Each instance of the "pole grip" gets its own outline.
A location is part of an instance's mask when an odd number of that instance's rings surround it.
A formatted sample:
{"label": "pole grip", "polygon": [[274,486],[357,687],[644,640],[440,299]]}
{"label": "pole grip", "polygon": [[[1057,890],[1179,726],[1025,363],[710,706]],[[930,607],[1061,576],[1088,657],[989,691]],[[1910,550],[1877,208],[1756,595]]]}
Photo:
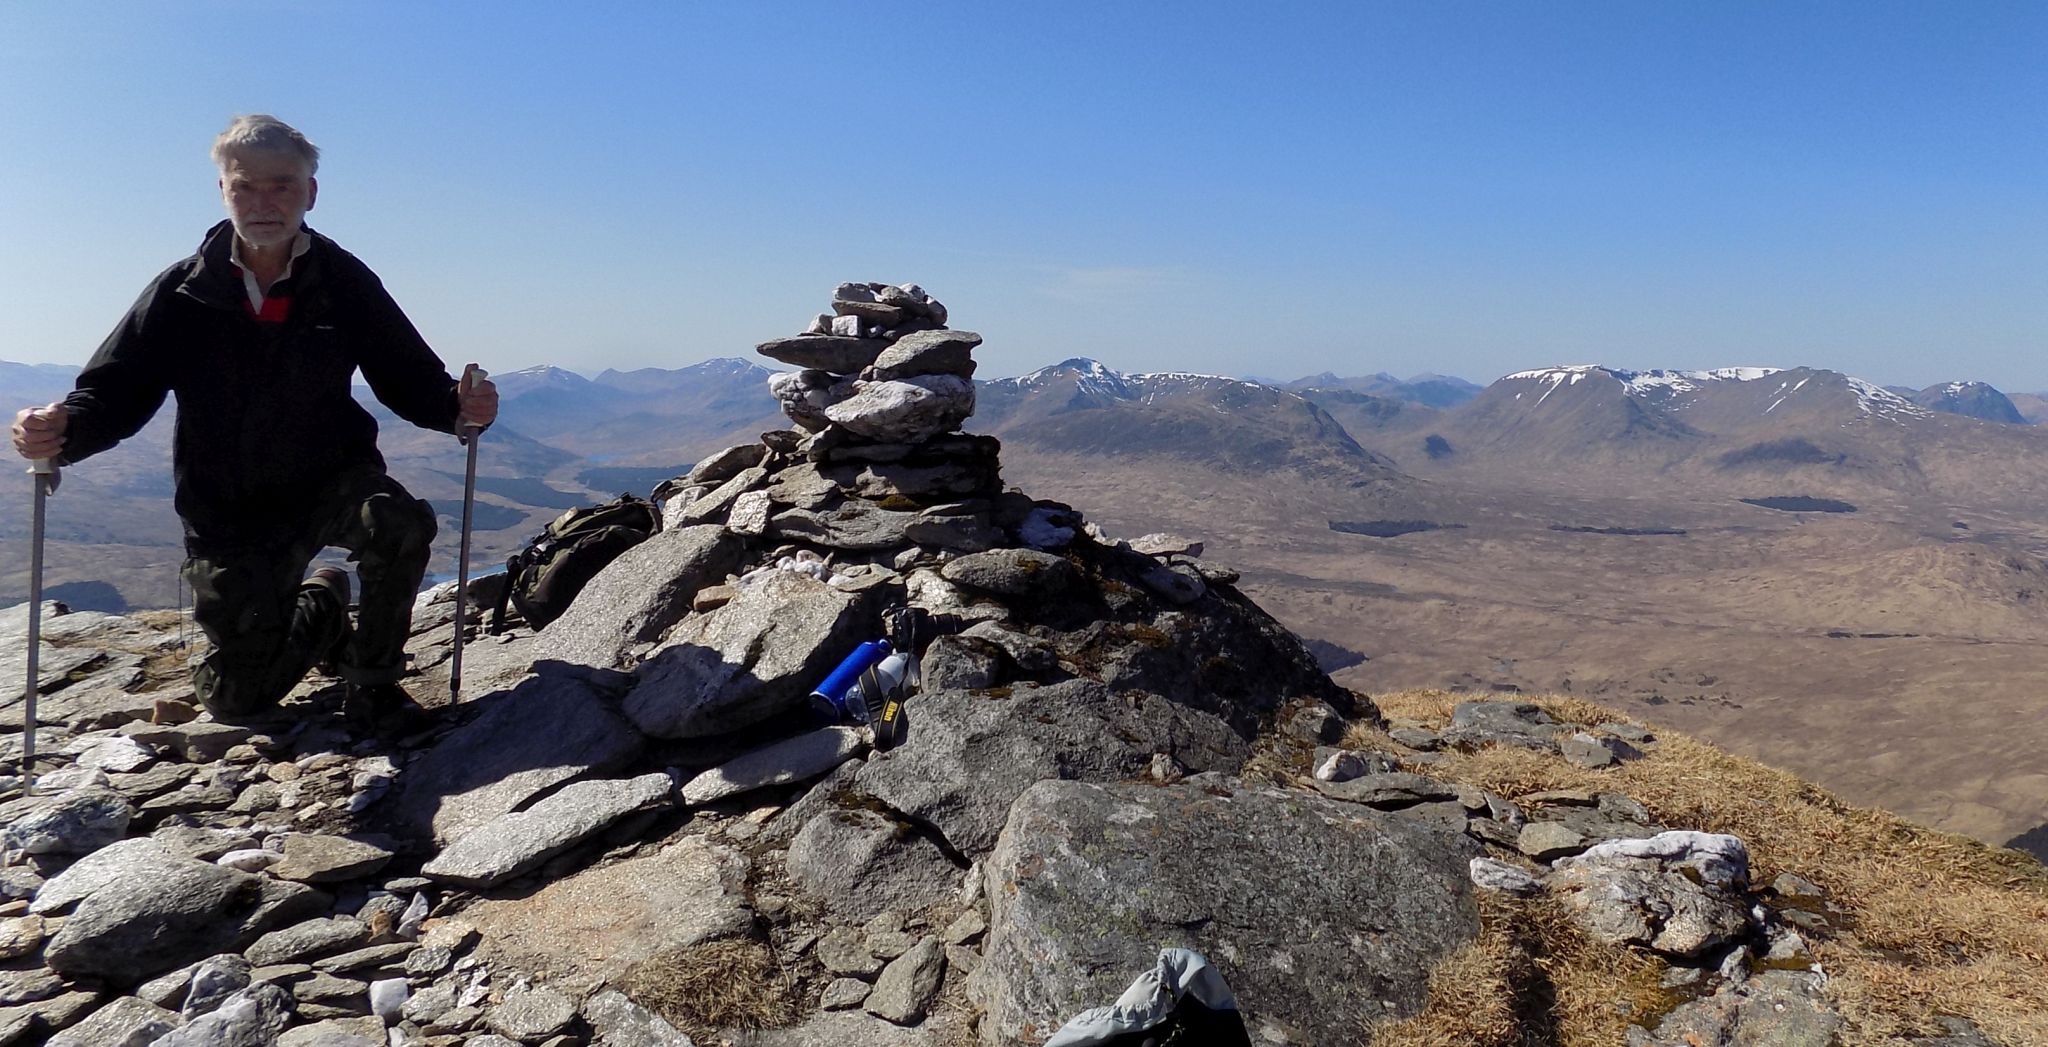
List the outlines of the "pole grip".
{"label": "pole grip", "polygon": [[33,478],[32,482],[38,492],[45,494],[55,494],[61,481],[61,474],[54,458],[40,458],[31,460],[29,472]]}
{"label": "pole grip", "polygon": [[[466,366],[458,386],[459,398],[465,396],[474,388],[475,384],[488,378],[488,372],[479,366],[471,364]],[[458,420],[459,437],[466,445],[474,435],[482,429],[481,425],[465,421]]]}

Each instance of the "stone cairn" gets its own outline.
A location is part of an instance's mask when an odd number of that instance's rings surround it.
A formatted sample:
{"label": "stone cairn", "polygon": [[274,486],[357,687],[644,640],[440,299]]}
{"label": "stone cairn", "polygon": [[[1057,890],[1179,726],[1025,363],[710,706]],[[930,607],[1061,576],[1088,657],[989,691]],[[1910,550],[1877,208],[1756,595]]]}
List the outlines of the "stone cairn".
{"label": "stone cairn", "polygon": [[[755,536],[794,528],[793,538],[837,536],[825,545],[848,549],[846,530],[861,530],[862,508],[919,512],[924,518],[914,534],[894,536],[959,553],[979,552],[1007,542],[990,525],[990,509],[1001,500],[1000,440],[958,431],[975,405],[973,349],[982,341],[977,333],[945,329],[946,307],[915,285],[844,283],[833,292],[833,314],[819,314],[804,334],[761,343],[759,353],[804,369],[771,377],[770,390],[796,428],[763,434],[762,443],[729,447],[655,490],[665,529],[720,522],[736,535]],[[833,511],[809,535],[798,521],[782,519],[771,529],[770,512],[789,505],[804,511]],[[1019,515],[1032,512],[1030,500],[1017,496],[1008,508]],[[809,466],[794,472],[781,467],[793,459]]]}
{"label": "stone cairn", "polygon": [[997,473],[998,441],[958,433],[959,426],[974,412],[973,351],[982,341],[977,333],[946,329],[947,309],[914,284],[844,283],[834,290],[831,314],[819,314],[804,334],[762,343],[757,350],[772,359],[804,369],[772,377],[769,388],[793,423],[810,436],[802,449],[813,461],[851,468],[849,489],[869,499],[986,496],[1000,490]]}

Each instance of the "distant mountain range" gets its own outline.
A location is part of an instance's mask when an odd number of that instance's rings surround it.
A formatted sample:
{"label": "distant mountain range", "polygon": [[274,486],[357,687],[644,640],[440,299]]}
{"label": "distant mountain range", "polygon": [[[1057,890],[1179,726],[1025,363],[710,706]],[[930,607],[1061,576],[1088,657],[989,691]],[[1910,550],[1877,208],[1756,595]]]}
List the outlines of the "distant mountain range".
{"label": "distant mountain range", "polygon": [[1600,484],[1600,474],[1633,475],[1638,485],[1802,485],[1798,493],[1854,501],[1907,493],[1978,505],[2011,504],[2048,491],[2048,431],[2032,425],[1982,419],[1985,414],[2003,417],[2013,403],[1989,387],[1960,383],[1903,394],[1855,377],[1824,369],[1747,367],[1697,371],[1644,370],[1578,365],[1535,369],[1506,375],[1457,408],[1435,412],[1407,405],[1353,423],[1359,407],[1332,410],[1364,446],[1392,460],[1400,470],[1422,477],[1497,472],[1500,482],[1547,483],[1569,475]]}
{"label": "distant mountain range", "polygon": [[608,464],[658,466],[684,462],[719,446],[716,441],[756,436],[760,430],[781,426],[783,418],[765,387],[771,371],[757,364],[730,358],[716,359],[673,370],[649,368],[626,372],[606,370],[592,380],[559,367],[541,366],[494,376],[506,421],[536,439],[580,456]]}
{"label": "distant mountain range", "polygon": [[1459,410],[1450,424],[1464,431],[1467,444],[1513,448],[1519,453],[1550,450],[1559,437],[1576,445],[1599,444],[1632,450],[1647,445],[1680,445],[1695,438],[1757,430],[1798,430],[1850,423],[1866,416],[1894,421],[1927,416],[1931,411],[1866,381],[1828,370],[1741,367],[1702,371],[1653,370],[1637,371],[1582,365],[1530,370],[1504,376]]}
{"label": "distant mountain range", "polygon": [[69,365],[45,364],[28,364],[0,361],[0,396],[6,396],[6,402],[1,405],[10,424],[14,413],[23,407],[47,403],[60,398],[71,389],[81,367]]}
{"label": "distant mountain range", "polygon": [[1007,444],[1033,447],[1050,452],[1119,458],[1161,456],[1201,462],[1238,472],[1288,468],[1357,485],[1398,480],[1392,463],[1360,446],[1337,420],[1304,396],[1246,380],[1184,373],[1122,374],[1094,360],[1073,359],[1018,377],[980,383],[971,428],[1003,438]]}
{"label": "distant mountain range", "polygon": [[[1810,482],[1812,493],[1853,499],[1876,487],[1944,485],[1967,463],[2000,453],[1996,430],[2035,435],[2022,408],[2042,408],[2042,396],[2009,398],[1983,383],[1953,383],[1900,392],[1824,370],[1630,371],[1593,365],[1519,371],[1484,387],[1443,375],[1342,377],[1329,373],[1278,383],[1184,373],[1125,374],[1093,360],[1073,359],[1015,378],[982,381],[971,429],[1001,437],[1019,452],[1127,460],[1166,459],[1249,476],[1280,469],[1344,490],[1411,491],[1414,478],[1482,470],[1610,468],[1622,462],[1740,476],[1771,469]],[[567,505],[651,488],[705,454],[787,424],[765,387],[771,370],[746,360],[718,359],[675,369],[606,370],[592,379],[556,366],[540,366],[494,375],[503,399],[501,421],[490,434],[478,509],[479,544],[488,558],[511,548]],[[78,470],[51,509],[51,535],[99,546],[156,549],[178,543],[177,524],[167,511],[169,411],[126,445]],[[383,427],[382,446],[396,476],[444,509],[460,504],[460,454],[446,436],[405,426],[365,395]],[[77,367],[0,363],[0,403],[27,405],[61,397],[77,374]],[[26,521],[0,517],[0,540],[25,537]],[[9,473],[0,488],[26,496],[25,486]],[[0,603],[16,594],[0,579]],[[1992,483],[1980,468],[1975,487]]]}
{"label": "distant mountain range", "polygon": [[1285,383],[1277,383],[1278,387],[1294,391],[1327,393],[1342,392],[1364,394],[1442,409],[1454,407],[1473,399],[1484,387],[1454,376],[1424,374],[1403,380],[1386,373],[1346,378],[1327,372]]}

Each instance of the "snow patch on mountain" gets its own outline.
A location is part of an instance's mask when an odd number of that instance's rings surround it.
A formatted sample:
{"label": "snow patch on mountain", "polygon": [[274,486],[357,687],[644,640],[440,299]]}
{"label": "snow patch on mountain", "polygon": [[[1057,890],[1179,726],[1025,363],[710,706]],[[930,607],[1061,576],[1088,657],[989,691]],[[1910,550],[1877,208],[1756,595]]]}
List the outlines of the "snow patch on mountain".
{"label": "snow patch on mountain", "polygon": [[1574,385],[1595,373],[1604,374],[1620,382],[1629,393],[1635,395],[1667,395],[1695,391],[1703,384],[1724,381],[1756,381],[1778,373],[1783,369],[1760,367],[1733,367],[1704,370],[1684,370],[1658,369],[1637,371],[1594,365],[1567,365],[1519,372],[1507,376],[1502,380],[1536,380],[1546,382],[1551,389],[1564,385]]}
{"label": "snow patch on mountain", "polygon": [[1933,412],[1871,382],[1848,376],[1844,376],[1850,387],[1858,397],[1859,408],[1867,413],[1880,414],[1901,414],[1926,417],[1931,417]]}
{"label": "snow patch on mountain", "polygon": [[1259,383],[1231,377],[1189,372],[1121,373],[1091,359],[1075,358],[1037,370],[1009,381],[1022,388],[1029,388],[1060,380],[1073,380],[1082,391],[1128,400],[1150,402],[1160,397],[1192,388],[1220,385],[1253,389],[1290,396],[1294,395]]}
{"label": "snow patch on mountain", "polygon": [[[1626,394],[1681,410],[1691,404],[1678,398],[1717,383],[1759,381],[1786,373],[1785,369],[1765,367],[1728,367],[1704,370],[1657,369],[1638,371],[1594,365],[1568,365],[1515,372],[1501,380],[1542,382],[1543,391],[1536,401],[1539,405],[1558,389],[1575,384],[1598,373],[1620,382]],[[1863,379],[1842,375],[1862,412],[1882,416],[1927,416],[1932,413],[1907,399]],[[1795,382],[1783,380],[1764,413],[1769,414],[1806,386],[1815,375],[1808,375]]]}
{"label": "snow patch on mountain", "polygon": [[709,359],[678,370],[707,375],[751,375],[756,372],[773,373],[768,369],[750,361],[737,358],[725,357]]}
{"label": "snow patch on mountain", "polygon": [[1120,397],[1126,394],[1124,376],[1097,361],[1084,358],[1075,358],[1044,367],[1012,380],[1020,387],[1029,388],[1060,380],[1071,374],[1084,390],[1101,392]]}
{"label": "snow patch on mountain", "polygon": [[579,373],[551,365],[539,365],[493,376],[494,381],[502,385],[509,383],[523,389],[530,389],[545,386],[568,388],[577,388],[590,384],[590,380]]}
{"label": "snow patch on mountain", "polygon": [[1150,403],[1160,398],[1198,388],[1239,387],[1290,397],[1297,395],[1240,379],[1188,372],[1157,372],[1124,376],[1127,382],[1142,402]]}

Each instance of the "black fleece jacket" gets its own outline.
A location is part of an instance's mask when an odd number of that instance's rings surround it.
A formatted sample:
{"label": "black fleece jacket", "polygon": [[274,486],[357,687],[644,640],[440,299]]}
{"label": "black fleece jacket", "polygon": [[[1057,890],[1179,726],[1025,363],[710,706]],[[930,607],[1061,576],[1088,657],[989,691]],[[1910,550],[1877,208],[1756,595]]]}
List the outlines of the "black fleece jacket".
{"label": "black fleece jacket", "polygon": [[351,377],[359,369],[378,399],[402,418],[420,427],[453,433],[458,415],[456,383],[367,265],[310,228],[312,246],[272,294],[290,294],[293,303],[284,323],[259,323],[249,312],[242,276],[230,260],[233,227],[225,220],[209,230],[198,251],[155,278],[85,367],[64,403],[70,415],[62,461],[76,464],[138,432],[173,392],[178,400],[174,443],[175,505],[193,552],[288,544],[308,523],[306,516],[322,488],[344,472],[385,468],[376,444],[377,423],[351,396]]}

